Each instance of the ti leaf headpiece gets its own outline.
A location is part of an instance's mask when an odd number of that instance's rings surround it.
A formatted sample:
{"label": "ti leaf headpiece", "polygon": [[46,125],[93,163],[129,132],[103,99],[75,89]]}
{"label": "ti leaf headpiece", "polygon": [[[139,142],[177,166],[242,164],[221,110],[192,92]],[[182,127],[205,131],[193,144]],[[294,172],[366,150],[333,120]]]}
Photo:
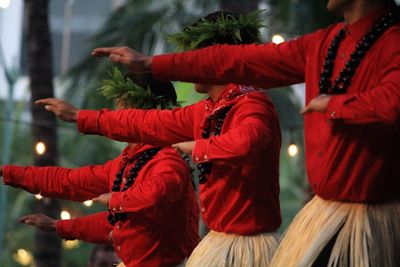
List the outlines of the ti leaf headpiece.
{"label": "ti leaf headpiece", "polygon": [[[177,107],[176,98],[176,94],[171,83],[156,82],[160,86],[165,86],[165,88],[160,88],[153,90],[152,86],[154,87],[155,82],[141,80],[140,83],[132,81],[135,77],[125,77],[118,68],[114,67],[109,72],[110,79],[103,80],[102,85],[99,89],[99,93],[107,99],[122,101],[126,107],[131,107],[141,109],[150,109],[154,108],[163,109],[169,109]],[[156,94],[151,91],[163,91],[167,92],[164,94]]]}
{"label": "ti leaf headpiece", "polygon": [[216,44],[241,44],[260,43],[260,34],[259,29],[263,26],[259,17],[263,10],[258,10],[246,15],[240,14],[238,15],[233,13],[222,11],[216,12],[202,18],[192,25],[184,28],[182,32],[173,34],[168,37],[169,41],[177,46],[179,51],[191,50],[205,47]]}

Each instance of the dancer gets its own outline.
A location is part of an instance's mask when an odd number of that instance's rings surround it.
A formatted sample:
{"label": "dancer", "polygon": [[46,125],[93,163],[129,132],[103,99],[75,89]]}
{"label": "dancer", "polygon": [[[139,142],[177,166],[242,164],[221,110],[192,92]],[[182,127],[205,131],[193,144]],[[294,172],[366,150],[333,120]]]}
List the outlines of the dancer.
{"label": "dancer", "polygon": [[273,44],[238,46],[215,46],[185,53],[147,57],[128,48],[100,48],[94,50],[93,56],[108,56],[112,61],[126,65],[133,72],[152,72],[153,77],[160,80],[180,80],[190,82],[208,82],[220,85],[228,81],[267,88],[283,86],[302,82],[306,83],[306,107],[302,112],[305,116],[305,138],[308,180],[316,195],[300,212],[288,230],[273,260],[273,266],[400,266],[400,258],[397,253],[400,246],[400,228],[398,222],[400,218],[400,188],[397,181],[400,176],[400,166],[397,161],[399,148],[400,88],[400,35],[399,12],[393,0],[328,0],[328,10],[344,17],[345,21],[278,45]]}
{"label": "dancer", "polygon": [[[187,266],[268,266],[277,244],[276,231],[281,223],[279,203],[279,156],[281,144],[281,134],[277,115],[270,99],[256,88],[234,84],[218,85],[210,85],[206,81],[195,85],[197,92],[208,93],[208,98],[190,106],[171,110],[154,110],[146,111],[133,109],[116,112],[80,110],[53,108],[53,99],[38,102],[46,105],[62,119],[68,121],[76,121],[80,132],[91,134],[101,134],[114,139],[132,142],[144,142],[155,145],[165,145],[177,143],[174,147],[190,155],[197,165],[199,172],[201,213],[207,227],[211,230],[195,249],[188,261]],[[259,20],[256,14],[234,16],[230,13],[218,12],[202,19],[190,27],[186,27],[182,34],[194,38],[190,43],[206,46],[217,43],[239,44],[244,42],[251,43],[258,41]],[[176,35],[174,40],[181,40]]]}
{"label": "dancer", "polygon": [[[115,250],[126,266],[174,266],[180,264],[191,252],[198,242],[198,210],[189,168],[183,159],[170,147],[161,148],[141,143],[129,143],[120,156],[101,165],[83,167],[75,169],[56,167],[25,167],[6,165],[2,169],[5,184],[22,188],[30,192],[48,197],[55,197],[78,201],[93,199],[109,207],[109,214],[105,212],[77,219],[57,222],[51,226],[42,228],[37,215],[22,218],[21,222],[38,226],[42,229],[51,231],[55,228],[60,236],[69,239],[77,238],[90,242],[101,243],[108,242],[110,234]],[[147,108],[172,104],[176,102],[176,94],[171,83],[137,82],[144,87],[136,85],[132,81],[122,82],[123,76],[117,72],[112,76],[116,77],[117,82],[108,81],[101,91],[104,95],[115,100],[119,108]],[[164,95],[155,95],[150,92],[149,87],[155,91],[154,84],[163,87]],[[73,107],[60,99],[53,104],[59,107]]]}

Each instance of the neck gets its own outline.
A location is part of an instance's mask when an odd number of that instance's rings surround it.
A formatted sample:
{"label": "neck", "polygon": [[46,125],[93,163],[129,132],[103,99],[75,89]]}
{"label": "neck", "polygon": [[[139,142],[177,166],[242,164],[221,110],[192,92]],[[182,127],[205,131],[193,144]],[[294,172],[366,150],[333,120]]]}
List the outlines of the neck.
{"label": "neck", "polygon": [[346,7],[343,11],[343,16],[345,20],[348,24],[351,24],[372,13],[388,5],[391,1],[384,1],[380,0],[370,1],[361,0],[357,1],[354,1]]}
{"label": "neck", "polygon": [[212,85],[208,91],[208,93],[209,97],[214,101],[212,102],[216,102],[224,90],[227,86],[228,85]]}

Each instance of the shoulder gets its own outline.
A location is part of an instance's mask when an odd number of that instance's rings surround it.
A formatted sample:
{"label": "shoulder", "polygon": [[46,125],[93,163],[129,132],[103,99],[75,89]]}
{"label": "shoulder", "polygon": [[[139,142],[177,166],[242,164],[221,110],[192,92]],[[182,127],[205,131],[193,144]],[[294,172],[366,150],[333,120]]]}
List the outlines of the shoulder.
{"label": "shoulder", "polygon": [[265,92],[267,91],[260,89],[242,95],[233,108],[234,113],[235,111],[235,116],[239,116],[239,117],[243,116],[247,117],[248,116],[260,116],[264,118],[273,117],[277,117],[276,109],[272,101],[270,96]]}
{"label": "shoulder", "polygon": [[397,23],[386,31],[378,41],[384,48],[385,52],[390,52],[395,54],[399,54],[400,52],[400,44],[399,46],[400,40],[400,23]]}
{"label": "shoulder", "polygon": [[288,42],[294,42],[298,43],[305,49],[319,45],[327,40],[331,40],[337,33],[340,29],[344,27],[344,23],[339,23],[335,24],[332,24],[325,28],[318,29],[314,31],[300,36]]}
{"label": "shoulder", "polygon": [[256,104],[264,106],[271,106],[273,107],[272,101],[269,95],[263,89],[255,87],[239,85],[239,86],[244,93],[239,99],[238,98],[237,104],[242,105],[254,105]]}
{"label": "shoulder", "polygon": [[155,159],[161,161],[166,164],[168,163],[170,165],[177,165],[181,167],[187,167],[187,164],[180,154],[174,149],[173,148],[168,146],[169,147],[164,147],[159,151],[155,157]]}

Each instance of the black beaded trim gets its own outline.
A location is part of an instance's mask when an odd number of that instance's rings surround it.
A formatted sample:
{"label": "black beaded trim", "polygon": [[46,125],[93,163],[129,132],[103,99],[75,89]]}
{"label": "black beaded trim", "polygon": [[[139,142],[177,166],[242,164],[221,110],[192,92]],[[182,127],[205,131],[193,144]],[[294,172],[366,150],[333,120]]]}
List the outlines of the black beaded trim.
{"label": "black beaded trim", "polygon": [[338,49],[341,42],[345,36],[345,28],[341,29],[334,38],[328,50],[323,67],[323,72],[322,70],[319,86],[320,90],[320,94],[342,94],[346,93],[348,88],[355,73],[362,60],[365,56],[367,52],[372,46],[386,30],[399,21],[399,10],[395,9],[386,14],[368,31],[357,45],[355,51],[351,54],[350,59],[346,62],[345,67],[341,70],[338,78],[332,84],[331,80],[333,72],[334,62],[337,55]]}
{"label": "black beaded trim", "polygon": [[[203,129],[202,136],[205,140],[211,136],[219,136],[221,132],[224,121],[227,115],[227,114],[232,107],[232,105],[230,105],[222,108],[211,115],[207,118],[207,126]],[[199,176],[199,182],[200,184],[204,184],[207,180],[206,176],[210,174],[212,169],[212,163],[210,162],[205,162],[197,165],[197,169],[198,169],[200,173]],[[215,120],[215,125],[213,131],[211,131],[212,124]]]}
{"label": "black beaded trim", "polygon": [[[151,148],[151,149],[144,151],[136,157],[135,156],[136,161],[134,165],[130,170],[128,175],[124,186],[122,192],[130,188],[134,183],[140,171],[147,163],[149,161],[162,149],[160,148]],[[112,192],[120,192],[121,184],[122,184],[123,176],[125,169],[129,162],[127,162],[117,173],[112,188]],[[112,214],[110,210],[107,219],[111,225],[115,225],[119,221],[127,219],[127,213],[120,213]],[[135,159],[132,160],[131,162]]]}

